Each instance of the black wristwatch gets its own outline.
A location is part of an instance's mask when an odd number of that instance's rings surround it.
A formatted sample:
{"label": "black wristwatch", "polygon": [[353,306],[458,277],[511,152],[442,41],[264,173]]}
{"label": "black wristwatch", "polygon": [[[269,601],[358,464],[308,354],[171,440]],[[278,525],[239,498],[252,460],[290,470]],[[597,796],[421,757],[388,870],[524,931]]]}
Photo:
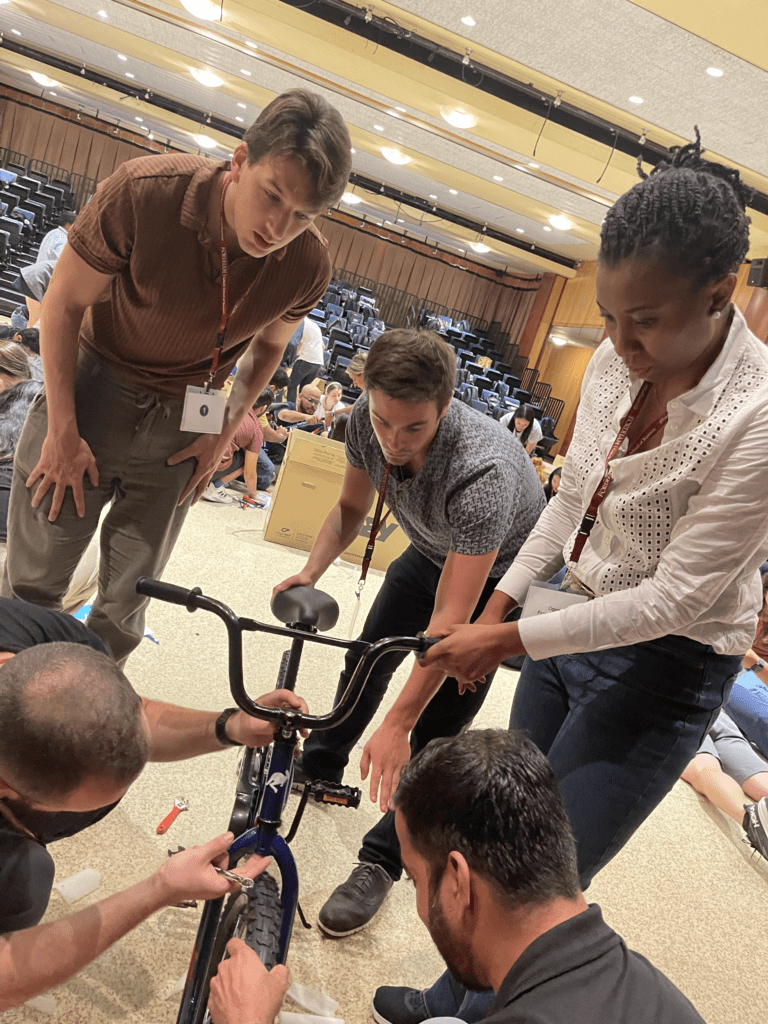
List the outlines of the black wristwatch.
{"label": "black wristwatch", "polygon": [[760,658],[752,667],[752,671],[757,673],[762,672],[765,667],[766,663],[764,659]]}
{"label": "black wristwatch", "polygon": [[240,709],[236,707],[232,707],[224,710],[217,718],[215,724],[215,734],[218,741],[222,746],[242,746],[239,742],[231,740],[226,731],[226,723],[231,716],[237,713]]}

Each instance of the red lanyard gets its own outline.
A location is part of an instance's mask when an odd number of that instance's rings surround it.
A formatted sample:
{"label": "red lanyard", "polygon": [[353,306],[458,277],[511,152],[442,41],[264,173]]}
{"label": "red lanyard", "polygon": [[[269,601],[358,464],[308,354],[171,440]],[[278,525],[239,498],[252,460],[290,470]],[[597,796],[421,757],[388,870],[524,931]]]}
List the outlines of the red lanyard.
{"label": "red lanyard", "polygon": [[[221,353],[223,349],[230,314],[229,305],[228,256],[225,235],[225,223],[224,208],[225,196],[231,180],[229,173],[224,182],[221,195],[220,214],[220,247],[221,269],[221,310],[220,323],[212,358],[209,376],[205,384],[206,390],[210,387],[218,369]],[[247,297],[256,282],[255,277],[231,310],[232,315],[236,312]]]}
{"label": "red lanyard", "polygon": [[361,574],[358,586],[358,596],[365,582],[372,559],[377,536],[389,515],[391,510],[381,519],[391,467],[389,463],[385,462],[382,475],[376,508],[368,542],[361,565]]}
{"label": "red lanyard", "polygon": [[[577,563],[596,520],[598,510],[608,491],[612,478],[610,463],[619,451],[632,425],[644,404],[652,386],[651,382],[644,381],[624,420],[606,459],[604,475],[593,495],[578,531],[570,557],[570,562]],[[668,415],[666,411],[657,420],[652,423],[630,447],[627,452],[627,456],[632,455],[639,451],[650,438],[665,426],[668,420]]]}

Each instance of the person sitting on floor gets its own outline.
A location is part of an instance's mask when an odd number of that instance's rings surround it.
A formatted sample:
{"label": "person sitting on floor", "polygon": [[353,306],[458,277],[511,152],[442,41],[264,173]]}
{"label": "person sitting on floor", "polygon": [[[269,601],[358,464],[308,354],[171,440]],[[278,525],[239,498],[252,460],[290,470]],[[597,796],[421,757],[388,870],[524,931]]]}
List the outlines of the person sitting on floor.
{"label": "person sitting on floor", "polygon": [[272,403],[273,393],[268,386],[262,392],[237,429],[219,467],[214,473],[202,499],[206,501],[232,505],[236,499],[226,491],[227,487],[243,477],[248,498],[256,499],[258,490],[266,490],[271,484],[271,472],[259,478],[258,458],[264,441],[260,418],[267,413]]}
{"label": "person sitting on floor", "polygon": [[[704,1024],[694,1007],[661,971],[629,947],[604,921],[598,904],[588,905],[580,889],[574,838],[549,761],[521,732],[488,729],[433,740],[404,770],[395,797],[395,820],[403,864],[414,885],[417,911],[450,972],[438,1003],[424,1004],[421,991],[383,985],[373,995],[372,1014],[378,1024],[445,1023],[454,1019],[458,982],[471,992],[493,988],[495,1000],[486,1019],[489,1024],[544,1024],[568,1021],[589,1024]],[[271,1023],[280,1009],[289,978],[282,964],[268,972],[254,952],[240,939],[229,940],[229,957],[212,980],[208,1007],[215,1024]]]}
{"label": "person sitting on floor", "polygon": [[561,479],[562,467],[556,467],[549,475],[547,483],[544,486],[545,496],[548,503],[550,501],[558,491]]}
{"label": "person sitting on floor", "polygon": [[322,420],[326,431],[330,431],[334,419],[336,415],[345,409],[345,404],[342,400],[343,389],[340,383],[333,381],[329,381],[326,385],[320,403],[318,407],[317,414]]}
{"label": "person sitting on floor", "polygon": [[[70,616],[14,599],[0,598],[0,1012],[18,1005],[73,976],[129,931],[159,909],[190,899],[216,899],[238,889],[213,870],[233,840],[231,832],[166,860],[154,875],[79,912],[41,926],[54,880],[54,863],[46,845],[80,832],[110,814],[149,761],[178,761],[238,745],[258,747],[271,743],[274,727],[233,708],[223,712],[191,710],[140,697],[106,651],[105,645],[93,631]],[[305,702],[291,691],[275,690],[258,699],[266,705],[307,709]],[[239,867],[239,873],[254,878],[270,861],[255,857]]]}
{"label": "person sitting on floor", "polygon": [[22,381],[31,379],[32,375],[29,360],[23,347],[15,341],[0,341],[0,392],[4,391]]}
{"label": "person sitting on floor", "polygon": [[43,369],[40,351],[39,330],[36,328],[27,328],[15,331],[12,340],[18,342],[24,350],[28,358],[32,380],[43,382]]}
{"label": "person sitting on floor", "polygon": [[530,455],[535,449],[536,445],[543,437],[543,433],[531,406],[523,403],[518,408],[502,417],[499,422],[510,430],[521,442]]}

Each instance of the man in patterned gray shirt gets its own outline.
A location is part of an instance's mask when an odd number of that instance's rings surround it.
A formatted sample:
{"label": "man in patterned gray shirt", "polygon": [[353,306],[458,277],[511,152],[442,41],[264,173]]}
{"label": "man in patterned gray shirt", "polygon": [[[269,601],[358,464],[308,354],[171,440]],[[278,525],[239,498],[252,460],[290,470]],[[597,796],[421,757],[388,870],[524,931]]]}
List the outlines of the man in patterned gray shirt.
{"label": "man in patterned gray shirt", "polygon": [[[366,392],[355,404],[346,427],[347,468],[339,501],[330,512],[317,537],[304,569],[276,587],[314,586],[326,570],[358,535],[388,463],[391,467],[385,498],[411,544],[391,565],[359,638],[369,643],[391,635],[439,634],[441,629],[476,619],[545,508],[543,489],[526,451],[507,429],[453,398],[456,354],[434,332],[399,329],[383,333],[372,346],[365,365]],[[381,786],[382,819],[364,838],[358,864],[320,910],[319,926],[336,938],[357,932],[373,918],[403,870],[390,802],[403,766],[434,737],[456,735],[473,720],[484,700],[492,679],[461,694],[456,680],[415,664],[399,697],[365,747],[361,767],[364,779],[371,770],[370,798],[375,802]],[[312,734],[304,746],[303,769],[307,777],[341,781],[352,748],[370,723],[404,654],[392,654],[378,662],[353,713],[335,729]],[[344,692],[357,660],[350,652],[338,685],[337,700]]]}

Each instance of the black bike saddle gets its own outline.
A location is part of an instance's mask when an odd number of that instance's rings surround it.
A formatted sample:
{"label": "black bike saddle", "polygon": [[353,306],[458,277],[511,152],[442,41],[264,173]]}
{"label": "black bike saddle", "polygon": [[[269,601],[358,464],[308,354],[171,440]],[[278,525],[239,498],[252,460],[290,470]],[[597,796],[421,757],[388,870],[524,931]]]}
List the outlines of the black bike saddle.
{"label": "black bike saddle", "polygon": [[339,615],[338,603],[329,595],[312,587],[298,586],[278,593],[272,598],[271,605],[272,612],[278,620],[288,625],[296,623],[306,626],[316,627],[320,631],[330,630],[336,625]]}

